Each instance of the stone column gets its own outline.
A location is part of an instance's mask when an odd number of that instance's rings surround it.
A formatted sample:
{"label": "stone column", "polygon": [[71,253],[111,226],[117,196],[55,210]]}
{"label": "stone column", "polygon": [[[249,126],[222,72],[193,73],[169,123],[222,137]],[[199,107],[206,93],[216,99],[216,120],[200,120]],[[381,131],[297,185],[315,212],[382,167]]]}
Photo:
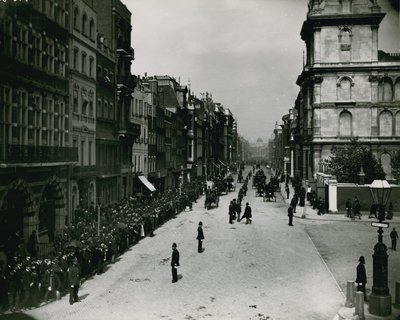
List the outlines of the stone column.
{"label": "stone column", "polygon": [[330,180],[328,181],[329,199],[329,212],[333,213],[337,213],[337,180]]}
{"label": "stone column", "polygon": [[314,63],[319,64],[321,61],[321,29],[320,27],[316,27],[315,29],[314,27]]}
{"label": "stone column", "polygon": [[371,26],[372,34],[372,40],[371,57],[371,61],[376,62],[378,61],[378,30],[379,26],[377,25],[373,25]]}

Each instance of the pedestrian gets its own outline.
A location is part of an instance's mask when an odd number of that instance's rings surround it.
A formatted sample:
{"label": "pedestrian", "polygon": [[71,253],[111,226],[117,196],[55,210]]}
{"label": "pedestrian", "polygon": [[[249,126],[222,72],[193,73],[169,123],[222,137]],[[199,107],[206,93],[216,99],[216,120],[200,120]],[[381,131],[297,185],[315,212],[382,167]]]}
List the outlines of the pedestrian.
{"label": "pedestrian", "polygon": [[236,204],[235,208],[235,212],[237,217],[237,222],[240,222],[241,206],[241,201],[237,201]]}
{"label": "pedestrian", "polygon": [[391,241],[391,245],[393,250],[396,250],[397,244],[397,240],[399,237],[397,232],[395,228],[394,227],[390,234]]}
{"label": "pedestrian", "polygon": [[178,282],[177,269],[179,266],[179,250],[178,252],[176,243],[173,243],[172,246],[172,257],[171,261],[172,279],[172,283]]}
{"label": "pedestrian", "polygon": [[359,263],[356,269],[356,275],[357,291],[360,291],[364,293],[364,300],[367,301],[366,291],[366,287],[367,279],[365,265],[365,260],[364,256],[360,256],[359,260]]}
{"label": "pedestrian", "polygon": [[291,226],[293,226],[293,213],[294,211],[292,205],[290,205],[288,209],[288,213],[289,221],[288,225]]}
{"label": "pedestrian", "polygon": [[298,196],[296,192],[294,195],[295,196],[293,196],[290,204],[293,208],[293,212],[296,213],[296,207],[298,203]]}
{"label": "pedestrian", "polygon": [[246,218],[246,224],[252,223],[252,212],[251,207],[250,207],[248,202],[247,201],[244,213],[242,217],[239,221],[240,221],[244,218]]}
{"label": "pedestrian", "polygon": [[234,217],[235,207],[233,200],[231,200],[228,210],[229,218],[229,223],[232,224],[233,224]]}
{"label": "pedestrian", "polygon": [[349,197],[346,201],[345,205],[346,209],[346,216],[349,218],[353,217],[352,216],[352,204],[350,199]]}
{"label": "pedestrian", "polygon": [[202,227],[203,225],[204,224],[200,221],[198,225],[197,232],[198,248],[198,253],[202,253],[203,252],[202,243],[204,239],[204,235]]}
{"label": "pedestrian", "polygon": [[286,195],[287,195],[287,199],[289,199],[290,191],[288,184],[286,183],[285,187]]}
{"label": "pedestrian", "polygon": [[79,302],[78,294],[79,288],[80,277],[78,265],[78,259],[74,257],[72,266],[68,269],[68,278],[70,286],[70,293],[69,302],[71,306],[74,302]]}

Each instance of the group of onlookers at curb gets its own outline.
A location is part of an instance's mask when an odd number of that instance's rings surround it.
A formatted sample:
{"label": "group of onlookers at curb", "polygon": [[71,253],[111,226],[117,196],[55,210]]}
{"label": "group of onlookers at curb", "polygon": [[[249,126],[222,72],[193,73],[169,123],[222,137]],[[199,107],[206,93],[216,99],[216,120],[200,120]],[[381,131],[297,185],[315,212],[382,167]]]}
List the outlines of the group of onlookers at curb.
{"label": "group of onlookers at curb", "polygon": [[44,256],[39,253],[36,231],[33,231],[28,243],[19,243],[18,250],[7,257],[7,262],[0,260],[0,313],[10,310],[15,311],[25,308],[36,307],[51,300],[59,299],[63,294],[70,293],[70,304],[78,301],[78,291],[80,283],[95,274],[100,274],[104,271],[107,264],[114,262],[117,256],[122,254],[131,246],[147,235],[152,236],[155,228],[173,217],[179,212],[192,205],[203,192],[204,182],[199,180],[183,185],[181,192],[177,190],[169,190],[157,197],[137,199],[133,198],[123,199],[120,203],[106,206],[101,208],[101,228],[97,227],[97,216],[95,208],[79,209],[76,213],[76,222],[72,225],[65,227],[62,232],[55,235],[53,243],[55,247]]}

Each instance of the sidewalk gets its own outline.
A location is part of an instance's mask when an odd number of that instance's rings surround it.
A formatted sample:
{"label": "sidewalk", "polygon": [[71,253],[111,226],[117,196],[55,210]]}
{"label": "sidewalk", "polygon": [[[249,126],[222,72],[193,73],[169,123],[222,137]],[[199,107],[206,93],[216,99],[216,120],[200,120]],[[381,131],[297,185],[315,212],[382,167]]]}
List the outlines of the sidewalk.
{"label": "sidewalk", "polygon": [[[299,218],[316,220],[335,221],[339,221],[358,222],[369,223],[377,220],[374,218],[368,218],[369,212],[362,212],[361,220],[357,217],[353,219],[347,217],[345,213],[327,213],[322,215],[318,215],[317,210],[312,208],[309,202],[306,200],[305,206],[301,208],[298,204],[294,216],[295,218]],[[294,189],[291,184],[289,184],[290,194],[288,199],[286,199],[286,194],[284,188],[284,183],[280,183],[281,191],[277,193],[277,200],[281,200],[285,202],[289,206],[292,198],[294,194]],[[400,223],[400,217],[395,216],[390,220],[384,221],[390,224],[396,224]]]}
{"label": "sidewalk", "polygon": [[[359,218],[351,219],[346,216],[346,213],[327,213],[322,215],[318,215],[317,210],[312,208],[312,207],[307,200],[304,207],[296,206],[296,213],[294,213],[294,217],[302,219],[333,221],[341,221],[369,223],[377,220],[374,218],[368,218],[369,212],[364,212],[360,220]],[[389,320],[400,319],[400,309],[392,307],[392,315],[385,317],[370,315],[368,302],[366,302],[364,306],[364,320]],[[338,311],[333,320],[360,320],[359,316],[354,316],[355,308],[350,308],[343,306]],[[289,207],[293,194],[294,196],[294,189],[291,184],[289,184],[290,194],[289,199],[286,199],[286,193],[283,189],[285,184],[281,184],[281,192],[277,192],[277,199],[285,202]],[[392,220],[385,221],[392,224],[400,224],[400,217],[394,216]],[[394,300],[394,293],[392,293],[392,297]]]}

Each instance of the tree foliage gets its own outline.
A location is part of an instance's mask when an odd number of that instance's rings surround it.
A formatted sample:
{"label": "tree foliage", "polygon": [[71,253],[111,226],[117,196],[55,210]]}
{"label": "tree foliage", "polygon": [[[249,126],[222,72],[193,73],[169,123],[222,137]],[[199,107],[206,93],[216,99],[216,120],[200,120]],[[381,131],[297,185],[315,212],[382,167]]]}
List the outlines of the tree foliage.
{"label": "tree foliage", "polygon": [[400,153],[398,150],[393,157],[391,161],[392,170],[392,174],[393,176],[396,180],[400,180]]}
{"label": "tree foliage", "polygon": [[368,148],[360,143],[356,140],[353,140],[343,148],[334,150],[329,162],[328,171],[331,174],[336,176],[338,182],[359,183],[359,176],[361,165],[365,174],[365,183],[368,184],[377,179],[385,179],[385,174],[381,165],[376,159]]}

